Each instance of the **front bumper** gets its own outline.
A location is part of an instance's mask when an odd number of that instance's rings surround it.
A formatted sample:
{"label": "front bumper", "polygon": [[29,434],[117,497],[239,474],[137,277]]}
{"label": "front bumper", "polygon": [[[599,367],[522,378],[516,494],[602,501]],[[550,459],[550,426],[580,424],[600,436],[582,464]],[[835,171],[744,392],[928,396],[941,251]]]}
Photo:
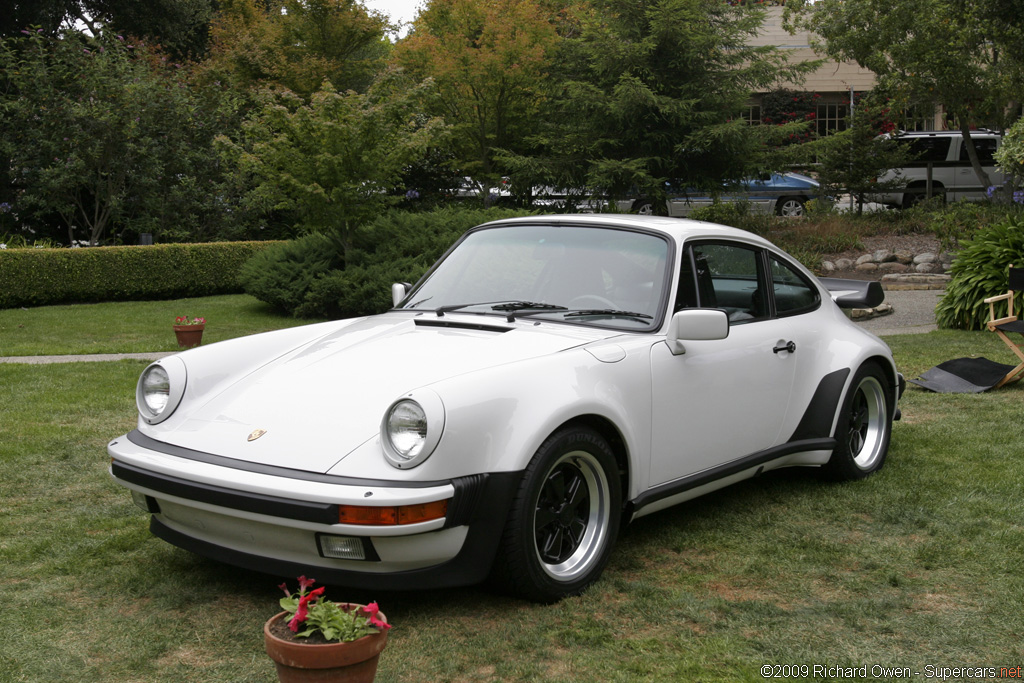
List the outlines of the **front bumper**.
{"label": "front bumper", "polygon": [[[305,473],[283,468],[254,468],[222,458],[157,442],[135,431],[111,442],[107,449],[112,458],[110,472],[116,481],[132,490],[152,514],[150,529],[157,536],[173,544],[212,559],[278,576],[311,575],[321,582],[371,589],[431,588],[475,584],[486,578],[498,547],[511,499],[523,473],[483,473],[440,482],[391,482]],[[338,523],[338,505],[412,505],[448,499],[446,518],[404,525],[370,526]],[[365,559],[341,559],[325,556],[322,545],[323,538],[354,540],[363,546]]]}

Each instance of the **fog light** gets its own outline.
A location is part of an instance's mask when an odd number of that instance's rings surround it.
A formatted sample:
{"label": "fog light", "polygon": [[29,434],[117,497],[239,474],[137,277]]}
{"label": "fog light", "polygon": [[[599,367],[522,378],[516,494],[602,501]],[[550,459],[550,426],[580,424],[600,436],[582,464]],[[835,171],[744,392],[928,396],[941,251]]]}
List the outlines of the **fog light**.
{"label": "fog light", "polygon": [[321,534],[317,536],[322,557],[351,560],[367,560],[362,538],[336,536]]}
{"label": "fog light", "polygon": [[152,514],[157,514],[161,511],[157,502],[154,498],[133,490],[132,489],[131,493],[134,504],[145,512]]}

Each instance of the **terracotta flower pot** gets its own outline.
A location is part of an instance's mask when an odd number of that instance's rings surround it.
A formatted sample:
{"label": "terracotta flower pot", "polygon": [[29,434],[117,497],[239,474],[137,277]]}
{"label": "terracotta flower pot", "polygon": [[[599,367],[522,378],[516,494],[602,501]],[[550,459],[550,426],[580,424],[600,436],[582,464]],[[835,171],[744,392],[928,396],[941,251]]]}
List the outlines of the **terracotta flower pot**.
{"label": "terracotta flower pot", "polygon": [[173,327],[179,347],[188,348],[199,346],[201,342],[205,324],[185,325],[174,324]]}
{"label": "terracotta flower pot", "polygon": [[[376,673],[379,655],[387,644],[387,630],[360,638],[351,642],[330,642],[323,644],[311,644],[300,638],[278,637],[272,630],[288,629],[282,622],[290,613],[280,612],[266,622],[264,627],[265,645],[267,653],[275,663],[279,681],[283,683],[324,682],[369,683],[373,681]],[[386,623],[386,618],[382,612],[377,616]]]}

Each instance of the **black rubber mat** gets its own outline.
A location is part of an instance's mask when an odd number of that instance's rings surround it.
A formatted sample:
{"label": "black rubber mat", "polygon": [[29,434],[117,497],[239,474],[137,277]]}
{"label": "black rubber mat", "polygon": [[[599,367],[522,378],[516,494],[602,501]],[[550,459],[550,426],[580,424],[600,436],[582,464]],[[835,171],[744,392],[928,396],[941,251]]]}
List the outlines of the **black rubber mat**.
{"label": "black rubber mat", "polygon": [[908,380],[912,383],[938,393],[979,393],[991,389],[1005,377],[1015,366],[998,363],[983,357],[976,358],[960,358],[944,362],[922,373],[921,378]]}

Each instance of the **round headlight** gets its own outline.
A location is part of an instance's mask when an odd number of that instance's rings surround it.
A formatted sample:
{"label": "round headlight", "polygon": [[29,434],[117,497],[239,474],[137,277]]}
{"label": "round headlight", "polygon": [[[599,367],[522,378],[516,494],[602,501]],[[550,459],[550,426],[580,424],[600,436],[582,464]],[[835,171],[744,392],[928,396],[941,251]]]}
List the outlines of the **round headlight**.
{"label": "round headlight", "polygon": [[158,415],[165,409],[169,399],[170,389],[170,379],[166,371],[159,365],[149,367],[140,378],[141,397],[145,407],[151,415]]}
{"label": "round headlight", "polygon": [[392,447],[397,455],[406,460],[411,460],[421,453],[426,442],[428,428],[426,415],[422,407],[416,402],[410,400],[406,400],[398,403],[391,408],[387,416],[387,435]]}
{"label": "round headlight", "polygon": [[444,408],[439,396],[430,390],[420,389],[395,402],[386,412],[381,427],[381,437],[384,455],[388,462],[395,467],[405,469],[414,467],[427,459],[438,445],[445,424]]}
{"label": "round headlight", "polygon": [[136,402],[142,420],[149,424],[156,424],[166,419],[174,412],[184,393],[186,381],[186,371],[184,363],[178,357],[172,356],[160,360],[146,368],[139,379],[136,392]]}

